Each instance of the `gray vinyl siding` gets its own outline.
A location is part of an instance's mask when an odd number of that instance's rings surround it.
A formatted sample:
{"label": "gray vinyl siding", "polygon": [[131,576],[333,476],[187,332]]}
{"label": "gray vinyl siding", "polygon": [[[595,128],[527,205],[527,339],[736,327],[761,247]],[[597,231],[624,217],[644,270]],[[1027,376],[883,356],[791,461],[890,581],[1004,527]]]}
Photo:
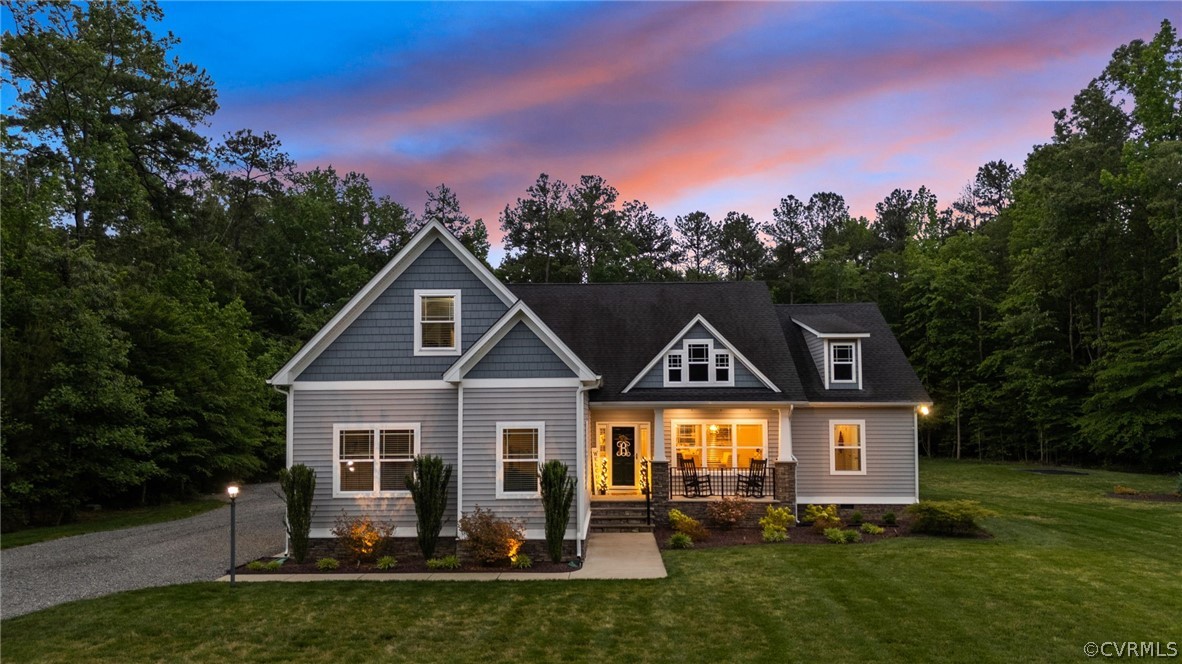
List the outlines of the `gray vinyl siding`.
{"label": "gray vinyl siding", "polygon": [[574,377],[574,372],[524,323],[518,322],[508,334],[504,337],[466,374],[465,378],[528,378],[551,377]]}
{"label": "gray vinyl siding", "polygon": [[507,311],[507,306],[439,240],[435,241],[327,347],[297,378],[302,381],[391,380],[437,380],[456,360],[458,356],[414,356],[414,289],[461,289],[460,308],[461,344],[465,351]]}
{"label": "gray vinyl siding", "polygon": [[[332,529],[334,521],[343,511],[350,515],[367,514],[382,521],[393,521],[398,528],[410,528],[409,536],[414,536],[415,516],[412,498],[405,497],[357,498],[333,498],[333,466],[335,458],[334,424],[420,423],[420,453],[438,455],[455,469],[457,462],[457,391],[453,389],[388,391],[384,390],[342,391],[297,390],[293,392],[293,463],[303,463],[316,471],[316,484],[312,529]],[[443,532],[450,535],[455,533],[455,511],[456,479],[454,469]]]}
{"label": "gray vinyl siding", "polygon": [[777,458],[780,432],[778,411],[774,409],[756,408],[706,408],[676,409],[668,408],[664,412],[666,457],[671,464],[676,463],[673,421],[678,421],[687,423],[736,420],[767,420],[767,443],[766,458],[774,462]]}
{"label": "gray vinyl siding", "polygon": [[806,342],[809,351],[814,361],[814,367],[821,379],[823,385],[826,380],[824,373],[825,361],[825,346],[824,341],[806,330],[801,333]]}
{"label": "gray vinyl siding", "polygon": [[492,510],[499,516],[523,520],[528,530],[544,529],[544,513],[540,499],[496,499],[496,447],[499,443],[496,438],[497,422],[545,421],[544,460],[557,459],[567,464],[573,474],[577,465],[577,423],[576,388],[463,388],[463,484],[463,511],[470,513],[477,505]]}
{"label": "gray vinyl siding", "polygon": [[[756,388],[767,387],[736,358],[732,354],[732,371],[734,375],[734,387],[747,388]],[[644,388],[664,388],[664,369],[665,359],[663,355],[660,360],[634,387],[635,389]],[[696,324],[684,335],[678,338],[674,346],[674,350],[681,349],[682,339],[710,339],[714,341],[716,350],[726,349],[724,345],[715,336],[711,334],[700,324]],[[692,387],[692,384],[678,386],[678,388]]]}
{"label": "gray vinyl siding", "polygon": [[[842,496],[842,503],[857,504],[859,497],[898,497],[900,503],[911,502],[915,497],[916,458],[913,409],[908,408],[796,408],[792,416],[793,451],[798,460],[797,473],[797,494],[802,497],[815,496]],[[829,426],[831,420],[866,420],[863,441],[865,475],[834,475],[830,474]]]}

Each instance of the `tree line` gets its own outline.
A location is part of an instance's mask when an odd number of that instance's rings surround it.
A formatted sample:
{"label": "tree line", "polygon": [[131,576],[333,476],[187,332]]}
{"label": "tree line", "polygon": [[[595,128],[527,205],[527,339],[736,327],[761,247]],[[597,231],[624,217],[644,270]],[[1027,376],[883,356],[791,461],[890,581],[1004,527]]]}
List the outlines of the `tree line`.
{"label": "tree line", "polygon": [[[0,179],[3,317],[0,321],[0,509],[5,527],[65,520],[90,502],[150,502],[216,489],[223,481],[267,474],[283,463],[284,397],[263,382],[389,260],[426,219],[440,220],[485,261],[490,247],[484,220],[469,218],[446,183],[432,190],[421,213],[376,193],[364,174],[299,168],[273,133],[243,129],[211,142],[198,131],[218,110],[215,85],[203,69],[172,57],[175,36],[153,34],[148,25],[163,16],[157,3],[5,3],[13,19],[2,43],[5,80],[19,95],[4,121],[4,156]],[[698,210],[665,220],[641,201],[626,201],[599,175],[569,185],[544,174],[499,215],[506,253],[497,274],[510,283],[762,279],[778,302],[877,301],[937,402],[936,415],[923,431],[923,445],[932,453],[1162,467],[1182,459],[1182,258],[1179,254],[1179,41],[1167,21],[1156,38],[1118,48],[1108,68],[1056,116],[1055,137],[1032,151],[1021,171],[1003,162],[987,163],[956,201],[942,210],[929,190],[894,190],[876,206],[874,219],[852,216],[841,195],[786,196],[764,221],[737,211],[717,220]]]}

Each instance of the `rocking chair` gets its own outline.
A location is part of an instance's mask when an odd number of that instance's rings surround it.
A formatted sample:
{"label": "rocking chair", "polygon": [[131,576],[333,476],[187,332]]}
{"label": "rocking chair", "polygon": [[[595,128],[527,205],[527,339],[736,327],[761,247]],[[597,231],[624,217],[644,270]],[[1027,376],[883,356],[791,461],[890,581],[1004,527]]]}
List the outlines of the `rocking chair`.
{"label": "rocking chair", "polygon": [[704,497],[714,495],[709,474],[699,475],[694,459],[684,457],[678,454],[678,463],[684,489],[684,496],[689,497]]}
{"label": "rocking chair", "polygon": [[762,498],[764,495],[764,487],[767,465],[767,459],[755,459],[751,461],[747,474],[738,474],[736,482],[736,493],[748,497],[758,497]]}

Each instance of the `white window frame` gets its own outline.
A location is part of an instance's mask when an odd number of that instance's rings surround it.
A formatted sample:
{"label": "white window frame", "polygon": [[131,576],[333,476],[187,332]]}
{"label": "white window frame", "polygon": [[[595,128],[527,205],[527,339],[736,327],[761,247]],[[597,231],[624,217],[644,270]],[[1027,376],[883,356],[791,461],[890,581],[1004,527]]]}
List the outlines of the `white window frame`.
{"label": "white window frame", "polygon": [[[737,465],[739,445],[737,441],[738,437],[734,427],[738,425],[760,425],[762,434],[761,439],[760,458],[768,460],[769,456],[768,442],[769,434],[769,424],[767,419],[713,419],[709,418],[696,420],[674,420],[670,422],[671,442],[671,448],[675,459],[679,448],[678,443],[679,426],[699,426],[699,436],[696,447],[705,466],[707,457],[707,432],[710,425],[731,426],[731,464],[728,468],[739,469],[743,467]],[[750,446],[741,446],[745,449],[750,449]]]}
{"label": "white window frame", "polygon": [[[714,339],[683,339],[681,348],[666,353],[664,358],[663,387],[689,387],[734,386],[735,370],[734,353],[727,349],[716,349]],[[689,349],[691,345],[707,345],[706,363],[709,380],[705,381],[690,381],[689,376],[690,365],[689,356]],[[724,381],[717,380],[718,359],[722,356],[727,356],[728,379]],[[676,358],[680,360],[681,380],[675,381],[670,379],[670,358]]]}
{"label": "white window frame", "polygon": [[[414,438],[411,459],[421,454],[421,422],[408,423],[334,423],[332,440],[333,450],[332,497],[410,497],[411,493],[407,490],[395,491],[380,491],[381,481],[381,432],[392,430],[413,430]],[[341,458],[340,436],[341,431],[366,430],[373,432],[374,438],[373,456],[371,460],[374,465],[373,491],[344,491],[340,490]]]}
{"label": "white window frame", "polygon": [[[414,356],[460,356],[462,351],[461,302],[462,291],[458,289],[415,289],[413,300],[414,311],[413,315],[414,325]],[[427,297],[454,297],[453,318],[455,346],[446,348],[424,348],[422,344],[422,298]]]}
{"label": "white window frame", "polygon": [[497,499],[540,499],[540,479],[537,491],[529,492],[508,492],[503,490],[504,472],[504,445],[503,434],[506,429],[536,429],[538,437],[537,464],[539,470],[546,460],[545,455],[545,421],[507,421],[496,423],[496,437],[495,441],[496,457],[496,478],[495,495]]}
{"label": "white window frame", "polygon": [[[867,466],[867,436],[865,420],[841,419],[830,419],[829,424],[829,443],[830,475],[867,475]],[[841,425],[855,425],[859,427],[859,445],[860,471],[836,470],[836,446],[835,433],[836,427]]]}
{"label": "white window frame", "polygon": [[[826,388],[833,384],[844,385],[857,385],[860,389],[862,382],[862,367],[861,344],[859,339],[833,339],[825,341],[825,368]],[[848,380],[837,380],[834,375],[835,362],[833,360],[833,354],[835,346],[852,346],[852,378]]]}

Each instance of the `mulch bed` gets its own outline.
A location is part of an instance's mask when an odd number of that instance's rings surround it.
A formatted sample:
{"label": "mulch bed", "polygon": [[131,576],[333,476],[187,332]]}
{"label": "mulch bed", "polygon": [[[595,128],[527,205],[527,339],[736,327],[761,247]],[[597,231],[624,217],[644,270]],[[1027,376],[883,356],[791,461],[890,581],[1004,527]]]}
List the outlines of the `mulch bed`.
{"label": "mulch bed", "polygon": [[1167,502],[1182,502],[1182,495],[1178,494],[1148,494],[1144,493],[1132,494],[1127,494],[1107,493],[1108,497],[1127,500],[1142,501]]}
{"label": "mulch bed", "polygon": [[[751,545],[763,545],[760,530],[741,528],[728,530],[711,530],[708,540],[694,541],[694,549]],[[789,529],[789,539],[785,542],[775,544],[819,544],[832,545],[823,533],[817,533],[809,526],[799,526]],[[911,536],[906,528],[901,525],[892,527],[885,527],[882,535],[861,534],[863,544],[896,537]],[[668,542],[674,531],[670,529],[657,527],[654,532],[659,548],[663,550],[669,549]]]}
{"label": "mulch bed", "polygon": [[[364,563],[360,565],[342,560],[338,570],[324,571],[318,569],[314,560],[301,564],[288,560],[278,570],[272,571],[247,569],[244,564],[236,569],[236,574],[247,575],[311,574],[332,575],[367,573],[394,574],[426,573],[437,574],[494,573],[506,572],[539,573],[570,572],[575,571],[567,562],[553,563],[548,560],[534,560],[529,568],[521,569],[513,568],[507,564],[501,565],[482,565],[474,563],[464,564],[460,569],[438,570],[428,568],[425,561],[420,559],[409,559],[404,561],[400,559],[394,568],[389,570],[380,570],[372,563]],[[264,563],[273,560],[269,556],[258,559]]]}

